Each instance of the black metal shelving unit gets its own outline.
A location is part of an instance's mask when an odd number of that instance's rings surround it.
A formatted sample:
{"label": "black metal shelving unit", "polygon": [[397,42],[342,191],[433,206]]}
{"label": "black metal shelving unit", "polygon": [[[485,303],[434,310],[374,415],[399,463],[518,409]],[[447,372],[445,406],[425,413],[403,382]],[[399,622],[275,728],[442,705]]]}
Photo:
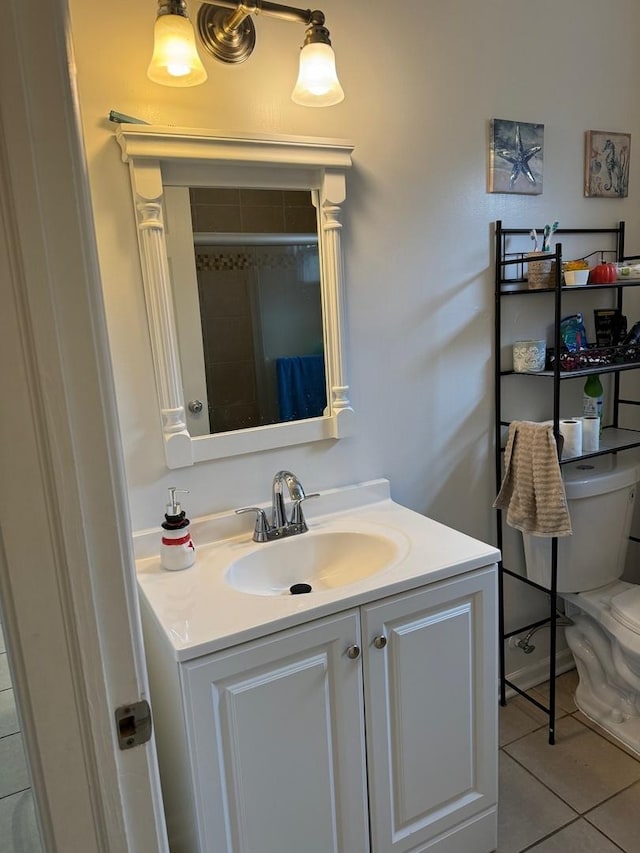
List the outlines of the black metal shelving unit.
{"label": "black metal shelving unit", "polygon": [[[558,442],[562,381],[592,374],[613,373],[612,423],[604,428],[599,451],[559,461],[561,465],[581,459],[608,454],[640,446],[640,431],[619,428],[619,407],[624,404],[640,406],[640,401],[620,398],[620,371],[640,368],[640,363],[620,364],[566,371],[562,370],[559,356],[555,358],[552,369],[541,373],[515,374],[513,370],[501,370],[502,318],[502,299],[551,298],[553,302],[554,352],[561,353],[561,319],[563,315],[563,301],[567,292],[614,290],[616,306],[622,312],[624,288],[640,286],[640,279],[600,285],[564,286],[562,278],[562,243],[558,242],[550,258],[555,259],[555,279],[553,287],[529,289],[526,276],[527,266],[526,252],[507,252],[508,242],[513,238],[528,237],[530,229],[506,228],[497,220],[495,230],[495,317],[494,340],[495,366],[495,465],[496,494],[502,481],[502,435],[509,422],[503,419],[503,383],[506,376],[528,376],[551,383],[554,434]],[[555,699],[557,607],[558,538],[551,537],[551,586],[545,587],[508,568],[501,562],[499,566],[500,703],[506,706],[506,688],[510,688],[546,713],[549,719],[549,744],[555,743]],[[512,637],[546,625],[550,627],[549,682],[549,705],[545,706],[505,677],[505,643]],[[505,575],[549,595],[549,616],[505,633],[504,584]],[[615,255],[616,262],[635,260],[640,256],[625,256],[625,223],[621,221],[617,226],[609,228],[560,228],[555,233],[554,237],[575,236],[603,236],[613,242]],[[497,546],[503,552],[503,512],[497,509]]]}

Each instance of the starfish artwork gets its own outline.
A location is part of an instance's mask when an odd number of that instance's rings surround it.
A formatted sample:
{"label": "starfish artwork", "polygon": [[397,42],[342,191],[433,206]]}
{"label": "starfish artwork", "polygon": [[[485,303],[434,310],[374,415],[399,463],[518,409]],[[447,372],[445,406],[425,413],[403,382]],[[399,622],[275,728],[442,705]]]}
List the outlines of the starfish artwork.
{"label": "starfish artwork", "polygon": [[542,158],[544,125],[496,119],[491,119],[489,184],[489,192],[495,192],[529,194],[540,194],[542,190]]}

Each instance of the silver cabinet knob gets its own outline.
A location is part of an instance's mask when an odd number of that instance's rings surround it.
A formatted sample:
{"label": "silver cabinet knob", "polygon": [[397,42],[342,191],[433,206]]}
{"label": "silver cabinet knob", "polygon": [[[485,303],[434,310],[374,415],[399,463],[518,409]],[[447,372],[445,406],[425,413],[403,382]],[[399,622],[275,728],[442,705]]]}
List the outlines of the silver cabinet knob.
{"label": "silver cabinet knob", "polygon": [[203,408],[203,401],[196,399],[188,402],[187,406],[189,411],[193,414],[198,414],[202,412]]}
{"label": "silver cabinet knob", "polygon": [[379,649],[383,649],[387,643],[387,639],[383,634],[374,638],[373,645],[374,643],[375,648]]}
{"label": "silver cabinet knob", "polygon": [[347,656],[351,659],[357,659],[360,654],[360,647],[356,644],[349,646],[346,652]]}

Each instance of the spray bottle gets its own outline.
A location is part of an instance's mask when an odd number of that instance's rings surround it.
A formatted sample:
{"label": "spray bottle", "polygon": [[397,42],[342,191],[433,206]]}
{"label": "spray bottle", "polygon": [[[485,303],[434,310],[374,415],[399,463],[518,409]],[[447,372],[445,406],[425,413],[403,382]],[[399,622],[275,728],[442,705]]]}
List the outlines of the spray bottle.
{"label": "spray bottle", "polygon": [[165,520],[162,524],[163,532],[160,553],[161,565],[166,569],[172,571],[185,569],[193,565],[195,561],[195,548],[189,530],[190,522],[176,497],[177,492],[188,493],[188,490],[178,489],[174,487],[169,487],[169,502],[166,507]]}
{"label": "spray bottle", "polygon": [[593,374],[588,376],[584,386],[583,403],[583,415],[591,417],[600,417],[600,431],[602,431],[603,388],[599,374]]}

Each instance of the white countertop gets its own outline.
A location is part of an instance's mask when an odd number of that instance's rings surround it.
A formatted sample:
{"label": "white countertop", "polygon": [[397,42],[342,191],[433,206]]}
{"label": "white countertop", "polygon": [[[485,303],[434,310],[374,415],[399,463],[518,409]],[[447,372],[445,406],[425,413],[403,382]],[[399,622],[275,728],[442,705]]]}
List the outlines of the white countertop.
{"label": "white countertop", "polygon": [[[311,535],[315,531],[356,531],[382,534],[397,544],[397,557],[393,565],[352,584],[300,595],[263,596],[238,591],[225,582],[225,572],[231,561],[255,549],[278,548],[283,542],[255,543],[251,540],[253,518],[226,513],[194,521],[190,530],[196,546],[196,562],[190,569],[170,573],[161,567],[159,556],[146,556],[155,548],[159,551],[161,529],[145,531],[136,536],[137,570],[139,589],[155,620],[174,652],[176,661],[185,661],[321,617],[493,564],[500,559],[497,549],[403,507],[390,499],[388,481],[378,480],[356,486],[327,491],[308,505],[307,518]],[[240,523],[244,532],[237,533]]]}

